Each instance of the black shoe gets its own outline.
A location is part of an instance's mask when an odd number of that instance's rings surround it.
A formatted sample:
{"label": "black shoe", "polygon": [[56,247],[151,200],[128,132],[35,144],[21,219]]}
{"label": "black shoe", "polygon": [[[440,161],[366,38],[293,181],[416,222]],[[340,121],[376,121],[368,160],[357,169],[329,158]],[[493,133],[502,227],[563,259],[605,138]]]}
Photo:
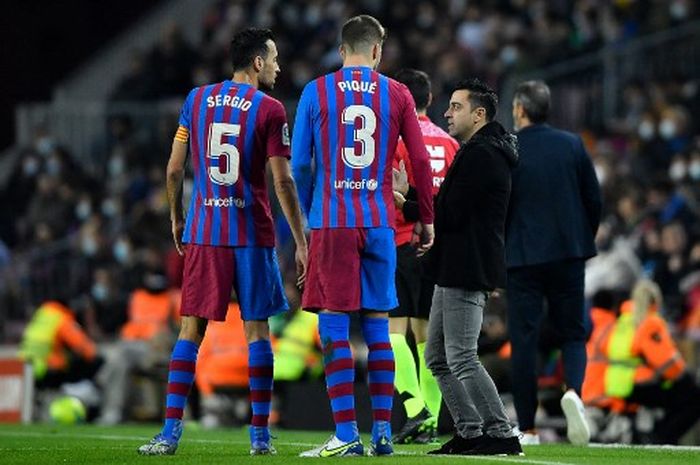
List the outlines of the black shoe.
{"label": "black shoe", "polygon": [[462,452],[463,455],[524,455],[518,439],[517,437],[499,438],[486,435],[481,437],[485,439],[472,449]]}
{"label": "black shoe", "polygon": [[392,441],[395,444],[408,444],[413,443],[415,438],[422,432],[423,423],[427,420],[431,418],[431,416],[428,410],[424,408],[415,416],[408,419],[401,430],[393,436]]}
{"label": "black shoe", "polygon": [[484,448],[487,441],[487,436],[483,435],[476,437],[467,439],[455,434],[453,438],[448,441],[438,449],[428,452],[428,454],[435,455],[473,455],[467,453],[470,451],[479,448]]}
{"label": "black shoe", "polygon": [[417,436],[413,438],[412,444],[440,444],[438,433],[436,427],[428,427]]}

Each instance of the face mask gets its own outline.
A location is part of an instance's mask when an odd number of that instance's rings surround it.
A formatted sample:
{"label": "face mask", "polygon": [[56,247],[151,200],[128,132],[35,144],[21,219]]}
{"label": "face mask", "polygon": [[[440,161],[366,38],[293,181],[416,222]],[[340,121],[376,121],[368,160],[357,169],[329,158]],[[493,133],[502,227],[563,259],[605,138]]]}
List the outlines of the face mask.
{"label": "face mask", "polygon": [[118,176],[122,174],[124,170],[124,163],[122,157],[118,156],[115,156],[110,159],[108,166],[108,170],[111,176]]}
{"label": "face mask", "polygon": [[646,140],[650,140],[654,135],[654,126],[649,120],[645,120],[640,123],[638,130],[638,133],[641,139]]}
{"label": "face mask", "polygon": [[106,300],[108,293],[106,286],[102,284],[97,284],[97,283],[92,286],[91,291],[91,295],[98,301],[102,302]]}
{"label": "face mask", "polygon": [[671,16],[676,20],[682,20],[687,17],[688,13],[687,5],[682,1],[674,1],[670,6],[669,11]]}
{"label": "face mask", "polygon": [[92,208],[89,201],[83,200],[76,206],[75,212],[76,216],[81,220],[87,219],[91,213]]}
{"label": "face mask", "polygon": [[53,150],[54,145],[52,140],[48,137],[41,137],[36,143],[36,149],[41,155],[46,156]]}
{"label": "face mask", "polygon": [[517,60],[518,56],[518,51],[513,45],[508,45],[501,50],[500,56],[501,60],[507,65],[512,65]]}
{"label": "face mask", "polygon": [[695,161],[691,162],[688,168],[688,173],[691,178],[696,181],[700,179],[700,161]]}
{"label": "face mask", "polygon": [[39,168],[39,164],[36,158],[32,158],[26,159],[23,164],[22,168],[23,174],[27,177],[32,177],[38,172]]}
{"label": "face mask", "polygon": [[93,256],[96,254],[98,246],[94,238],[87,236],[82,239],[81,244],[81,250],[85,255],[89,256]]}
{"label": "face mask", "polygon": [[667,140],[675,137],[677,129],[675,124],[672,120],[664,119],[659,126],[659,132],[662,137]]}
{"label": "face mask", "polygon": [[46,167],[47,173],[53,176],[60,174],[61,168],[60,162],[54,157],[52,157],[47,160]]}
{"label": "face mask", "polygon": [[113,248],[113,254],[115,258],[118,262],[122,264],[126,263],[129,259],[130,255],[130,248],[128,244],[124,241],[121,240],[116,242]]}
{"label": "face mask", "polygon": [[681,161],[671,163],[669,170],[669,177],[674,181],[680,181],[685,177],[687,170],[685,162]]}
{"label": "face mask", "polygon": [[101,212],[106,216],[111,218],[112,217],[117,213],[117,206],[115,201],[111,199],[107,199],[102,202],[101,208]]}

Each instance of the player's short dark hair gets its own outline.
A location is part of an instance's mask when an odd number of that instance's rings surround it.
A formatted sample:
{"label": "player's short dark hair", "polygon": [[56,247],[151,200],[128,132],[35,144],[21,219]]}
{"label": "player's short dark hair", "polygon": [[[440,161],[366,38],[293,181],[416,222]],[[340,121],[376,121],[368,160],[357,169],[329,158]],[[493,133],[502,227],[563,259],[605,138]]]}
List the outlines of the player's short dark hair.
{"label": "player's short dark hair", "polygon": [[386,33],[385,29],[377,19],[372,16],[363,14],[351,18],[343,24],[341,35],[341,43],[350,49],[351,52],[363,52],[368,51],[373,45],[383,43],[386,37]]}
{"label": "player's short dark hair", "polygon": [[551,103],[550,90],[546,83],[540,80],[531,80],[520,83],[517,87],[514,96],[514,100],[522,105],[524,112],[530,121],[534,123],[541,123],[546,121],[548,117]]}
{"label": "player's short dark hair", "polygon": [[469,97],[468,99],[473,109],[480,107],[484,107],[486,114],[486,120],[490,122],[496,117],[498,102],[498,97],[495,91],[489,86],[476,78],[471,78],[460,81],[454,86],[453,91],[464,90],[469,91]]}
{"label": "player's short dark hair", "polygon": [[269,29],[253,28],[248,28],[235,34],[230,45],[230,54],[232,66],[234,72],[251,66],[256,56],[267,58],[269,51],[267,44],[267,40],[274,40],[273,32]]}
{"label": "player's short dark hair", "polygon": [[395,79],[407,86],[407,87],[414,99],[417,110],[425,110],[429,104],[431,89],[431,84],[428,74],[422,71],[414,69],[407,68],[401,70],[396,74]]}

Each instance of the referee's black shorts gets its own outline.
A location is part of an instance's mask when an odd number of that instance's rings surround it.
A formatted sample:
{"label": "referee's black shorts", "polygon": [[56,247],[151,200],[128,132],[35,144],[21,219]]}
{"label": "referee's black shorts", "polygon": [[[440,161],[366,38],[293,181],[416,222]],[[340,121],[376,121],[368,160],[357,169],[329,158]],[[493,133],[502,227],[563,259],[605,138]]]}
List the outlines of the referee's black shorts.
{"label": "referee's black shorts", "polygon": [[434,283],[426,279],[422,270],[422,258],[416,257],[416,248],[407,243],[396,248],[397,260],[395,280],[399,306],[389,312],[389,317],[406,317],[428,319],[433,295]]}

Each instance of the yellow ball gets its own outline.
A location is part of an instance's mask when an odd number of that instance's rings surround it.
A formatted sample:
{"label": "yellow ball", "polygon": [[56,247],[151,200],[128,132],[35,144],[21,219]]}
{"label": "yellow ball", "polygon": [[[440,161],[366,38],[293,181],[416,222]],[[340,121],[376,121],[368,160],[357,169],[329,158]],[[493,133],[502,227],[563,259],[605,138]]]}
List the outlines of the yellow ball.
{"label": "yellow ball", "polygon": [[84,422],[86,418],[86,409],[82,402],[78,398],[70,396],[65,396],[52,401],[49,408],[50,416],[53,422],[63,425],[70,425],[82,422]]}

